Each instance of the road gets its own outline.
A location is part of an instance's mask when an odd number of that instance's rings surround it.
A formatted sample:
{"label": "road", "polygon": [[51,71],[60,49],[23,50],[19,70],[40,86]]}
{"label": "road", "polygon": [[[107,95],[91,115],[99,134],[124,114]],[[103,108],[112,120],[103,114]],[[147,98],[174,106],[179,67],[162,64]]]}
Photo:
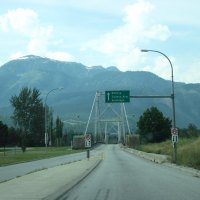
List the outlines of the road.
{"label": "road", "polygon": [[[22,176],[31,172],[39,170],[56,166],[66,163],[75,161],[80,160],[86,158],[86,152],[82,152],[80,153],[76,153],[63,156],[59,156],[57,157],[39,160],[33,161],[31,162],[21,163],[13,165],[6,166],[0,167],[0,182],[7,180],[9,180],[19,176]],[[98,147],[91,151],[91,155],[95,155],[100,153],[103,148],[104,145],[100,146],[98,146]]]}
{"label": "road", "polygon": [[100,165],[86,178],[67,193],[63,195],[62,200],[66,199],[69,200],[81,200],[85,199],[90,200],[200,200],[200,178],[194,177],[190,174],[169,166],[154,163],[135,156],[120,149],[119,145],[107,145],[104,152],[104,159]]}

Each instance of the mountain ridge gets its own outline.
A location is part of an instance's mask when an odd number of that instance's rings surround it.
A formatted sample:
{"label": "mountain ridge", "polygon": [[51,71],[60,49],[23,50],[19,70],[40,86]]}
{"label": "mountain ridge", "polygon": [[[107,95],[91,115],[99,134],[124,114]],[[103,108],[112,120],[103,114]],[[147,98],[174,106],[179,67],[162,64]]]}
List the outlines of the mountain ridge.
{"label": "mountain ridge", "polygon": [[[63,119],[73,116],[77,113],[82,116],[85,121],[89,114],[94,97],[96,91],[117,90],[130,90],[130,95],[171,95],[171,80],[166,80],[150,72],[138,71],[130,71],[122,72],[114,66],[111,66],[107,68],[100,66],[88,67],[80,63],[59,61],[32,55],[28,55],[18,59],[9,61],[0,67],[0,79],[3,84],[0,85],[1,94],[0,99],[1,104],[0,108],[3,112],[0,115],[12,115],[12,108],[10,107],[9,100],[12,95],[18,95],[21,88],[26,86],[38,88],[41,92],[41,98],[44,99],[47,93],[53,88],[64,87],[62,91],[57,91],[48,99],[48,103],[54,108],[56,115],[61,115]],[[181,127],[186,127],[190,122],[200,126],[198,118],[200,114],[200,107],[197,103],[200,99],[200,84],[188,84],[175,82],[175,96],[177,120],[177,125]],[[134,113],[137,119],[145,109],[151,106],[157,106],[166,115],[171,118],[171,99],[131,99],[131,103],[126,105],[129,113]]]}

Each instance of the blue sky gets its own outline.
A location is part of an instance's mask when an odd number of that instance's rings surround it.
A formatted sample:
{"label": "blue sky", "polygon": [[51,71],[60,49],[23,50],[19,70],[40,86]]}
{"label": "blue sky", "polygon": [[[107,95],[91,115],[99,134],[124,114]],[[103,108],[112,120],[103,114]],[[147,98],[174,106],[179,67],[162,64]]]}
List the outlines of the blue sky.
{"label": "blue sky", "polygon": [[1,49],[0,66],[8,61],[25,55],[32,54],[59,60],[79,62],[89,67],[97,65],[102,65],[103,67],[116,66],[122,71],[150,71],[166,79],[171,79],[171,72],[169,64],[166,58],[157,53],[142,53],[139,49],[151,49],[160,51],[166,54],[170,59],[173,65],[175,81],[179,81],[189,83],[200,83],[200,39],[199,35],[200,31],[200,14],[199,10],[200,6],[200,0],[194,0],[187,1],[179,0],[93,0],[49,0],[44,2],[40,0],[7,0],[0,6],[0,37]]}

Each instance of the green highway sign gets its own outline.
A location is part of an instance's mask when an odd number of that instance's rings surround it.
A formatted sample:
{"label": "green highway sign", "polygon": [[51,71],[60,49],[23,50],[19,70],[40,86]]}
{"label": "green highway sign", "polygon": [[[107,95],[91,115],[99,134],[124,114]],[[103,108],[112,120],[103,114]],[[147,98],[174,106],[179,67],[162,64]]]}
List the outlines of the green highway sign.
{"label": "green highway sign", "polygon": [[105,91],[105,102],[108,103],[121,103],[130,102],[130,91],[126,90],[119,90],[115,91]]}

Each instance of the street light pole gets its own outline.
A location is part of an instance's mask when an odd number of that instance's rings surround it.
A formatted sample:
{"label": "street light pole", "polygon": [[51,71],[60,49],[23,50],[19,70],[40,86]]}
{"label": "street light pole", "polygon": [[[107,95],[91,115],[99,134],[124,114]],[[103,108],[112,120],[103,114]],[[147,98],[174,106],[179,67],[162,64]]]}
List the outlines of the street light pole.
{"label": "street light pole", "polygon": [[[47,125],[47,104],[46,104],[48,96],[50,93],[56,90],[60,90],[64,88],[62,87],[58,88],[55,88],[49,91],[46,96],[45,99],[45,122],[44,120],[45,124],[45,145],[47,148],[48,140]],[[50,137],[50,145],[51,143],[51,135]]]}
{"label": "street light pole", "polygon": [[[141,52],[153,52],[158,53],[162,55],[167,59],[170,64],[171,70],[171,78],[172,88],[172,92],[171,96],[172,102],[173,118],[172,123],[173,121],[172,125],[172,128],[176,128],[176,123],[175,108],[175,100],[174,85],[174,81],[173,68],[172,63],[168,56],[165,54],[161,52],[156,50],[142,49]],[[176,164],[177,156],[177,144],[178,143],[174,142],[174,161]]]}

